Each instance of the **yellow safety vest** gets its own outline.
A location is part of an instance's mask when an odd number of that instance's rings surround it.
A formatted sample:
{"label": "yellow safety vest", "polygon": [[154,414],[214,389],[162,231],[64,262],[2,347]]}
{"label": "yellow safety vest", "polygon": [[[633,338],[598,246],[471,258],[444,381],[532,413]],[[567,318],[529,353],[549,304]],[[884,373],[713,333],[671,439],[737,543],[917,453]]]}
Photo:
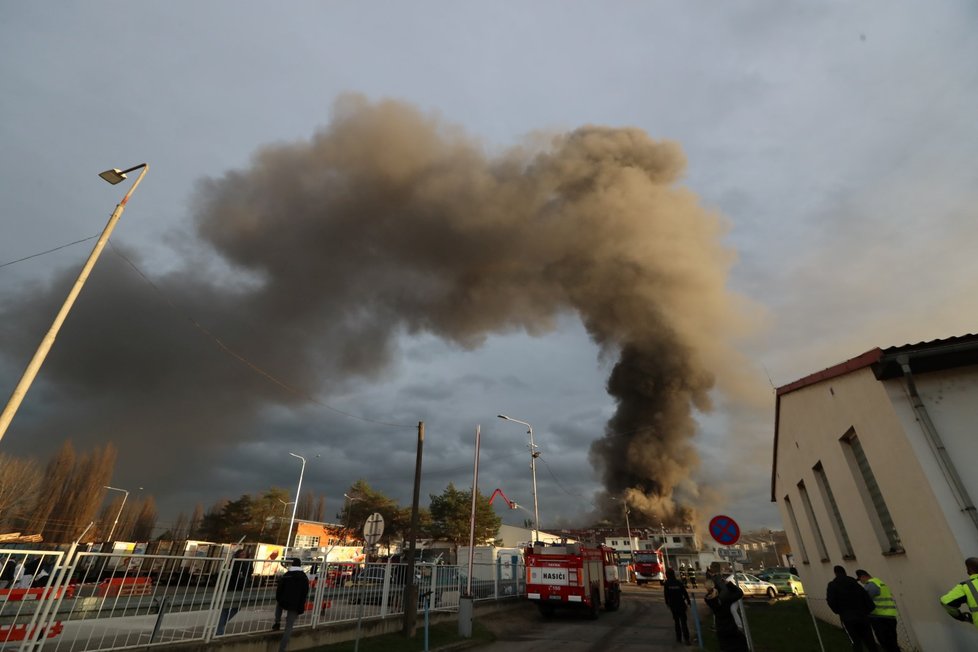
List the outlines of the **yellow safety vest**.
{"label": "yellow safety vest", "polygon": [[951,616],[957,616],[960,612],[958,607],[949,606],[949,603],[962,597],[966,598],[968,607],[972,617],[972,624],[978,628],[978,574],[973,574],[965,581],[960,583],[953,588],[941,598],[941,603]]}
{"label": "yellow safety vest", "polygon": [[886,617],[897,618],[897,612],[892,593],[886,584],[877,578],[869,578],[868,582],[875,584],[879,589],[879,594],[873,598],[876,607],[870,615],[872,617]]}

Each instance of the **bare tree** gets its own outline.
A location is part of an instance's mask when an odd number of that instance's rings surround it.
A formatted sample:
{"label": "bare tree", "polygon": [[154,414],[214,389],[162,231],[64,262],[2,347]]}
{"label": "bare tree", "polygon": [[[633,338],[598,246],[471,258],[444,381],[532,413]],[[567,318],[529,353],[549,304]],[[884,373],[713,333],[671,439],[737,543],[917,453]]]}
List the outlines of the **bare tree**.
{"label": "bare tree", "polygon": [[186,514],[182,512],[178,514],[178,515],[170,531],[170,540],[178,541],[187,538],[188,534],[188,520]]}
{"label": "bare tree", "polygon": [[0,531],[11,529],[21,530],[25,526],[29,508],[35,504],[42,477],[39,465],[33,458],[20,458],[0,453]]}
{"label": "bare tree", "polygon": [[149,541],[152,537],[152,533],[156,526],[157,514],[155,500],[151,495],[142,500],[139,506],[132,535],[134,541]]}
{"label": "bare tree", "polygon": [[69,484],[75,464],[76,455],[70,440],[66,440],[60,449],[48,463],[42,480],[38,499],[27,529],[31,533],[43,533],[47,538],[50,533],[48,526],[48,521],[57,504],[63,499],[65,490]]}
{"label": "bare tree", "polygon": [[111,480],[116,458],[116,449],[109,443],[85,454],[74,464],[70,478],[63,488],[62,497],[51,512],[49,525],[45,530],[45,537],[50,540],[64,542],[73,540],[76,536],[80,535],[90,521],[94,520],[98,508],[104,497],[104,485]]}
{"label": "bare tree", "polygon": [[315,495],[310,491],[301,494],[298,500],[298,505],[296,509],[296,519],[313,520],[313,516],[315,511]]}
{"label": "bare tree", "polygon": [[316,500],[314,509],[313,520],[320,522],[324,522],[325,514],[325,495],[320,495]]}
{"label": "bare tree", "polygon": [[193,539],[199,536],[199,530],[203,520],[204,512],[202,504],[198,503],[195,507],[189,522],[187,530],[187,539]]}

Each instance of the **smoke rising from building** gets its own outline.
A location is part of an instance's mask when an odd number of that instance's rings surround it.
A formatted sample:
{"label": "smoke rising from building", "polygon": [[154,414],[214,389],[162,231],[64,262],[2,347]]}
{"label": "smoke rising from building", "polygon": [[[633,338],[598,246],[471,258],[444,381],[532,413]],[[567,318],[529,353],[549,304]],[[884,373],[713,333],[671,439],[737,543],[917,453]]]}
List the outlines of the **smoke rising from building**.
{"label": "smoke rising from building", "polygon": [[[639,129],[586,126],[567,133],[533,137],[520,146],[495,154],[458,128],[402,103],[349,96],[337,102],[331,122],[307,141],[275,145],[260,150],[247,168],[201,182],[192,204],[197,236],[211,251],[186,253],[184,266],[153,282],[187,314],[271,373],[326,395],[347,376],[378,377],[392,361],[400,334],[430,333],[467,348],[477,347],[491,334],[521,331],[543,336],[562,314],[576,313],[603,354],[618,358],[606,387],[618,408],[590,452],[609,496],[628,494],[633,508],[670,520],[697,494],[690,478],[697,467],[694,410],[709,410],[714,388],[736,397],[751,383],[731,342],[752,329],[744,304],[725,287],[734,254],[721,243],[726,224],[679,183],[686,163],[678,144],[654,140]],[[97,269],[45,369],[46,390],[68,407],[29,427],[76,432],[78,410],[98,415],[96,436],[114,439],[123,451],[128,437],[192,446],[228,441],[267,406],[303,402],[256,375],[243,372],[205,340],[190,341],[174,324],[174,315],[108,256]],[[18,316],[18,328],[4,330],[17,357],[32,346],[61,287],[56,282],[39,294],[36,287],[0,307],[5,323]]]}

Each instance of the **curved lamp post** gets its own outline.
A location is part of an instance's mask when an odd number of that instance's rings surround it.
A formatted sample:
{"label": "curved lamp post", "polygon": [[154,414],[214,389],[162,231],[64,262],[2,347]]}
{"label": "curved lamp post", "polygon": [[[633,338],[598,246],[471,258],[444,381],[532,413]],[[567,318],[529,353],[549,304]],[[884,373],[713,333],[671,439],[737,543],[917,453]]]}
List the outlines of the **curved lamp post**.
{"label": "curved lamp post", "polygon": [[291,545],[294,540],[292,532],[293,530],[297,506],[301,491],[301,487],[306,461],[304,457],[291,452],[288,454],[301,460],[301,467],[295,502],[294,501],[292,514],[290,522],[289,531],[287,538],[286,551],[290,551]]}
{"label": "curved lamp post", "polygon": [[128,490],[107,486],[102,487],[108,490],[122,492],[124,495],[123,500],[109,533],[107,540],[110,544],[113,540],[112,538],[125,504],[129,494]]}
{"label": "curved lamp post", "polygon": [[24,372],[20,381],[13,391],[4,410],[0,416],[0,440],[1,440],[52,346],[57,335],[90,273],[104,248],[130,197],[138,186],[148,169],[148,165],[144,163],[122,171],[115,169],[108,170],[98,174],[106,181],[114,185],[126,179],[126,174],[138,169],[142,169],[138,177],[112,213],[107,224],[99,238],[47,334],[42,340]]}
{"label": "curved lamp post", "polygon": [[536,459],[540,454],[536,449],[533,438],[533,431],[532,427],[529,423],[500,414],[498,418],[522,424],[528,428],[529,442],[529,448],[531,456],[532,487],[534,511],[534,519],[533,540],[530,545],[535,545],[539,531],[539,519],[537,495],[536,468]]}

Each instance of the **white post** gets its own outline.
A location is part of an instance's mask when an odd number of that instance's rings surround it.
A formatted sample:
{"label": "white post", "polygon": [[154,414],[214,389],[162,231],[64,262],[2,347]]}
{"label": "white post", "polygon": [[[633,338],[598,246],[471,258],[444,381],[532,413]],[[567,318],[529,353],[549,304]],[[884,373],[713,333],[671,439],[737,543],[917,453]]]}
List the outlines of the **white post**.
{"label": "white post", "polygon": [[122,513],[125,504],[128,497],[129,491],[122,489],[106,486],[102,487],[109,490],[124,492],[123,500],[118,511],[107,539],[107,541],[111,543],[113,541],[112,537]]}
{"label": "white post", "polygon": [[289,451],[288,454],[301,460],[301,467],[295,502],[294,501],[292,514],[290,522],[289,531],[287,538],[286,553],[289,553],[294,540],[292,532],[293,530],[298,501],[300,497],[302,480],[304,473],[304,469],[306,462],[305,458]]}

